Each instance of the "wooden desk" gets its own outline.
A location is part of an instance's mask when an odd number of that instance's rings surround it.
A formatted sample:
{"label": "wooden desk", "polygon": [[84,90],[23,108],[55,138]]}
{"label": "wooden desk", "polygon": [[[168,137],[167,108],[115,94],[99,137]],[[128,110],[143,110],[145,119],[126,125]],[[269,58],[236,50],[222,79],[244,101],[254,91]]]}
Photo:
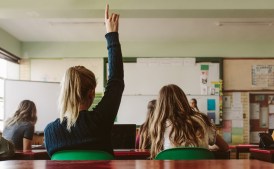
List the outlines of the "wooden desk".
{"label": "wooden desk", "polygon": [[[149,150],[142,150],[136,149],[134,150],[118,149],[113,151],[116,159],[121,160],[126,160],[135,159],[133,160],[140,159],[149,159],[147,158],[151,155],[150,154]],[[38,150],[24,151],[16,151],[15,156],[11,159],[18,160],[49,160],[50,158],[48,155],[47,151],[44,149],[36,149]]]}
{"label": "wooden desk", "polygon": [[116,159],[121,160],[141,160],[148,159],[150,155],[150,151],[145,149],[126,150],[122,149],[116,149],[115,151],[114,149],[114,154]]}
{"label": "wooden desk", "polygon": [[50,160],[50,158],[46,150],[44,149],[40,149],[42,150],[38,150],[22,151],[16,151],[14,156],[11,158],[14,160]]}
{"label": "wooden desk", "polygon": [[[136,149],[131,150],[125,149],[118,149],[114,150],[115,159],[120,160],[144,160],[148,159],[150,155],[150,151],[148,150],[142,149],[144,150]],[[49,160],[50,158],[48,155],[47,151],[44,149],[36,149],[38,150],[24,151],[16,151],[15,156],[11,159],[18,160]],[[213,151],[216,160],[217,159],[230,159],[230,151],[226,152],[223,152]]]}
{"label": "wooden desk", "polygon": [[242,153],[249,153],[251,148],[258,148],[259,146],[260,145],[246,144],[240,144],[235,146],[236,150],[236,159],[239,159],[239,154]]}
{"label": "wooden desk", "polygon": [[251,155],[250,157],[251,159],[255,159],[264,161],[271,162],[273,163],[274,161],[274,152],[273,148],[272,150],[261,149],[257,148],[251,148],[250,151]]}
{"label": "wooden desk", "polygon": [[181,168],[192,169],[190,168],[201,169],[234,169],[266,169],[273,168],[272,163],[256,160],[242,159],[240,160],[201,160],[197,161],[193,160],[184,161],[180,160],[175,161],[169,160],[122,160],[100,161],[91,161],[93,160],[85,161],[62,161],[40,160],[14,160],[0,161],[0,168],[32,169],[56,169],[71,168],[75,169],[92,168],[117,169],[129,168],[132,169],[160,168],[177,169]]}

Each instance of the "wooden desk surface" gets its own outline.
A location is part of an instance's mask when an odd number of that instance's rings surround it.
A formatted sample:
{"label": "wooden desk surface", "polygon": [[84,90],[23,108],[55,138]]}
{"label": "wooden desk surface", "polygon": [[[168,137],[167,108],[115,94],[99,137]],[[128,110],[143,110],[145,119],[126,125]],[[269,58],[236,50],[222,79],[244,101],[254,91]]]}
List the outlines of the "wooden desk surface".
{"label": "wooden desk surface", "polygon": [[120,149],[115,149],[114,152],[115,158],[121,160],[137,160],[137,159],[139,160],[143,159],[144,160],[149,158],[150,156],[150,151],[146,149],[134,149],[130,150]]}
{"label": "wooden desk surface", "polygon": [[266,154],[274,154],[274,149],[264,149],[256,148],[252,148],[251,147],[250,152],[256,152]]}
{"label": "wooden desk surface", "polygon": [[[115,159],[120,160],[144,160],[148,159],[150,155],[150,151],[145,149],[115,149],[114,151]],[[47,151],[44,149],[36,149],[38,150],[22,151],[16,151],[15,156],[11,159],[18,160],[49,160],[50,158],[48,155]],[[230,151],[226,152],[223,152],[213,151],[216,160],[217,159],[230,159]]]}
{"label": "wooden desk surface", "polygon": [[256,160],[249,160],[199,160],[199,162],[193,160],[185,161],[179,160],[175,161],[165,160],[167,161],[161,160],[123,160],[101,161],[62,161],[40,160],[16,160],[0,161],[0,169],[4,168],[29,169],[58,169],[71,168],[75,169],[92,168],[117,169],[125,168],[136,169],[143,169],[150,168],[148,169],[157,168],[162,168],[175,169],[184,168],[191,169],[189,168],[202,169],[235,169],[266,169],[273,168],[272,163]]}
{"label": "wooden desk surface", "polygon": [[[129,150],[131,149],[118,149],[113,151],[116,159],[123,160],[129,160],[144,159],[148,159],[149,155],[150,157],[150,152],[149,150],[141,149],[135,149]],[[15,156],[11,159],[18,160],[49,160],[50,158],[47,153],[46,149],[36,149],[38,150],[22,151],[16,151]]]}
{"label": "wooden desk surface", "polygon": [[259,146],[260,145],[248,144],[240,144],[235,146],[236,152],[236,159],[239,159],[239,154],[242,153],[249,153],[251,148],[258,148]]}
{"label": "wooden desk surface", "polygon": [[258,148],[259,146],[260,145],[250,144],[240,144],[235,146],[236,149],[239,149],[244,148],[242,149],[247,148]]}
{"label": "wooden desk surface", "polygon": [[250,157],[251,159],[255,159],[265,161],[274,163],[274,151],[273,149],[269,150],[256,148],[251,148],[250,151],[251,155]]}
{"label": "wooden desk surface", "polygon": [[37,150],[21,151],[16,151],[14,157],[11,158],[14,160],[50,160],[50,158],[46,150],[44,149],[40,149],[42,150]]}

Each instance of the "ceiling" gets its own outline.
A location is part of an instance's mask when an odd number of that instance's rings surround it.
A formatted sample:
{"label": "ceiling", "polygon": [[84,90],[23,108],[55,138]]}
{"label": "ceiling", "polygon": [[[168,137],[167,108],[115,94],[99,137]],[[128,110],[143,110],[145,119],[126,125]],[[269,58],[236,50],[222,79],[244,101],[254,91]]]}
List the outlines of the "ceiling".
{"label": "ceiling", "polygon": [[[165,1],[161,0],[152,2],[143,0],[138,1],[139,3],[129,0],[126,1],[118,0],[110,2],[110,12],[114,11],[120,14],[120,39],[123,41],[144,41],[148,42],[169,41],[188,41],[192,42],[203,41],[219,42],[220,41],[257,41],[270,41],[274,42],[274,3],[268,0],[269,4],[264,4],[251,0],[249,5],[240,1],[235,1],[231,3],[216,4],[217,0],[209,0],[201,2],[196,1],[185,3],[186,0]],[[103,22],[105,2],[97,0],[58,0],[58,2],[51,0],[45,0],[41,1],[29,0],[22,1],[18,0],[0,0],[0,27],[7,32],[22,42],[37,42],[56,41],[60,42],[65,41],[73,42],[86,41],[104,41],[105,28]]]}

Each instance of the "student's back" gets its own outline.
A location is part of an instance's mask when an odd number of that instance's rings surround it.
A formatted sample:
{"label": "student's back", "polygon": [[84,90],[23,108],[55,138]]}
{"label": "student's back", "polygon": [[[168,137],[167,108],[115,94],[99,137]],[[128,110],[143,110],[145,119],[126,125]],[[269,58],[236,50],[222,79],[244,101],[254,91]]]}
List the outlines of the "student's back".
{"label": "student's back", "polygon": [[88,110],[92,103],[95,96],[96,78],[92,71],[89,70],[82,66],[78,66],[72,67],[67,70],[63,80],[61,83],[61,90],[59,98],[60,118],[49,124],[47,126],[44,131],[45,137],[45,146],[50,156],[57,151],[70,149],[95,150],[99,150],[106,151],[113,154],[113,149],[111,143],[111,131],[115,118],[117,114],[124,88],[122,55],[118,32],[118,27],[119,15],[116,14],[108,15],[108,6],[106,7],[105,20],[107,33],[105,36],[107,41],[109,72],[108,80],[103,97],[96,107],[91,111]]}
{"label": "student's back", "polygon": [[23,139],[25,138],[31,140],[32,140],[34,132],[34,127],[32,123],[28,122],[22,122],[5,128],[3,133],[3,137],[13,142],[15,146],[16,150],[23,150]]}
{"label": "student's back", "polygon": [[3,132],[3,137],[12,142],[15,146],[16,150],[31,150],[32,141],[34,133],[34,126],[37,120],[36,112],[36,108],[35,103],[29,100],[24,100],[20,102],[20,103],[17,110],[12,117],[5,121],[5,124]]}
{"label": "student's back", "polygon": [[220,147],[220,149],[226,151],[228,147],[227,143],[224,142],[222,138],[216,135],[216,130],[207,120],[201,113],[195,111],[191,108],[189,104],[186,96],[182,89],[176,85],[172,84],[171,85],[163,86],[160,91],[158,97],[156,107],[153,116],[152,124],[150,125],[151,145],[151,158],[155,158],[158,153],[164,149],[166,149],[183,146],[188,147],[201,147],[208,148],[208,144],[209,145],[214,143]]}

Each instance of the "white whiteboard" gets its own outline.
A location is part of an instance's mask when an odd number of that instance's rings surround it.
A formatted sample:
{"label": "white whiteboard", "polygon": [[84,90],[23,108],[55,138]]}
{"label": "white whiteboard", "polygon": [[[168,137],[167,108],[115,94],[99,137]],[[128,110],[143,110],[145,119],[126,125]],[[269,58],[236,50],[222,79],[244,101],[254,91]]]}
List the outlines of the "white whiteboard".
{"label": "white whiteboard", "polygon": [[[195,63],[195,60],[190,62],[185,63],[185,60],[180,58],[156,58],[152,59],[143,57],[141,62],[131,63],[124,63],[124,73],[125,87],[121,103],[117,117],[117,123],[123,124],[124,123],[130,123],[140,125],[145,121],[147,110],[147,102],[156,98],[162,86],[170,84],[175,84],[182,88],[189,99],[196,98],[198,102],[198,106],[201,112],[206,113],[215,113],[215,124],[219,124],[219,95],[201,95],[201,65],[208,65],[208,81],[206,85],[209,87],[213,85],[211,82],[219,82],[220,78],[219,67],[219,63]],[[208,110],[208,105],[209,101],[214,100],[214,110]]]}
{"label": "white whiteboard", "polygon": [[[183,89],[186,94],[197,95],[201,94],[200,80],[201,76],[200,63],[193,65],[186,65],[186,66],[178,64],[152,64],[124,63],[124,72],[125,86],[124,95],[157,95],[161,87],[168,84],[175,84],[179,86]],[[219,82],[219,63],[206,63],[206,65],[209,65],[208,76],[208,86],[210,86],[212,82]]]}
{"label": "white whiteboard", "polygon": [[[117,117],[117,122],[114,123],[119,124],[134,124],[141,125],[145,121],[147,114],[147,105],[150,100],[157,99],[157,95],[123,95],[121,103],[119,109]],[[219,119],[219,96],[209,95],[187,95],[188,101],[192,98],[196,98],[198,107],[202,113],[206,114],[209,113],[215,113],[215,124],[218,125],[220,124]],[[214,100],[215,104],[214,109],[216,110],[208,110],[208,100]]]}
{"label": "white whiteboard", "polygon": [[62,59],[31,59],[31,80],[34,81],[56,82],[60,82],[65,72],[69,67],[81,65],[92,71],[95,74],[97,83],[96,92],[102,93],[103,91],[103,78],[104,80],[103,71],[103,58],[64,58]]}
{"label": "white whiteboard", "polygon": [[6,119],[10,117],[14,114],[18,107],[19,103],[23,100],[32,100],[36,104],[38,121],[35,126],[35,131],[43,131],[47,124],[53,121],[59,117],[58,110],[58,98],[60,91],[60,87],[59,83],[51,83],[45,82],[29,81],[9,80],[5,80],[4,103],[4,118]]}

